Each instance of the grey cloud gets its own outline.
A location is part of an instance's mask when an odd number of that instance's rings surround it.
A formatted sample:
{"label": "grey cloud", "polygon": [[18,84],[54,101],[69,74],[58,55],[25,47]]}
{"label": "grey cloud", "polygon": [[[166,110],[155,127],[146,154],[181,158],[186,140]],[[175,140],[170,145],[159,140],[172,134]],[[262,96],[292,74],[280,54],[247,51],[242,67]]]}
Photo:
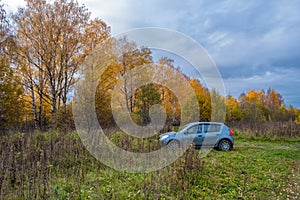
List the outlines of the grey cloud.
{"label": "grey cloud", "polygon": [[[300,16],[299,12],[300,8],[300,2],[296,0],[281,0],[271,1],[253,0],[249,1],[243,0],[210,1],[204,0],[197,0],[177,1],[167,0],[163,1],[159,0],[142,0],[138,1],[132,0],[120,0],[116,1],[98,0],[79,0],[79,2],[84,3],[92,13],[92,17],[99,17],[112,27],[112,33],[114,34],[126,31],[134,28],[149,27],[158,27],[174,29],[187,35],[195,39],[197,42],[205,47],[219,68],[222,75],[226,83],[226,89],[228,93],[238,94],[250,88],[262,89],[268,86],[278,88],[286,99],[286,102],[296,103],[300,109],[300,97],[295,94],[300,92],[298,88],[300,73]],[[183,67],[183,71],[186,70],[190,73],[188,67]],[[288,72],[284,71],[288,68]],[[271,77],[267,77],[268,73]]]}
{"label": "grey cloud", "polygon": [[[115,1],[99,0],[79,0],[79,3],[84,3],[92,13],[92,17],[98,17],[104,20],[107,24],[111,26],[113,35],[135,28],[148,27],[159,27],[173,29],[183,33],[195,39],[199,44],[204,46],[219,68],[222,75],[226,83],[226,89],[228,93],[237,94],[250,88],[261,89],[267,86],[278,88],[288,102],[295,104],[300,108],[300,99],[299,94],[300,60],[300,2],[297,0],[279,0],[273,1],[253,0],[249,1],[245,0],[229,0],[219,1],[197,0],[176,1],[170,0],[142,0],[138,1],[134,0],[119,0]],[[3,0],[3,3],[8,5],[10,10],[16,10],[16,7],[25,4],[22,0],[11,1],[9,0]],[[181,67],[188,73],[192,73],[189,67]]]}

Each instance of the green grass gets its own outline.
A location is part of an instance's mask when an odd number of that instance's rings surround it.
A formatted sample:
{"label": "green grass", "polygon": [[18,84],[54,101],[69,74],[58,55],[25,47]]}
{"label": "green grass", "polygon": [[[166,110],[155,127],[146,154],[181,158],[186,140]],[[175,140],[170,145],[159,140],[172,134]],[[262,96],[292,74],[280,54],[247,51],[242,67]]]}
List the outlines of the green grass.
{"label": "green grass", "polygon": [[[50,196],[54,199],[58,197],[63,198],[87,198],[96,199],[100,198],[111,199],[217,199],[285,199],[293,197],[298,199],[297,192],[299,190],[300,178],[299,168],[300,162],[300,143],[298,139],[290,139],[287,141],[273,140],[246,138],[239,138],[236,139],[236,144],[233,150],[229,152],[220,152],[213,149],[204,159],[195,159],[200,168],[192,169],[186,165],[187,159],[182,157],[177,162],[166,168],[159,171],[146,174],[136,174],[119,172],[109,168],[97,168],[90,167],[85,173],[85,179],[79,183],[74,176],[67,181],[62,173],[60,176],[55,175],[51,183],[53,192]],[[190,154],[198,156],[201,152],[197,150],[190,150]]]}
{"label": "green grass", "polygon": [[[257,199],[274,199],[278,198],[286,199],[288,194],[286,188],[291,180],[288,180],[296,173],[291,170],[297,167],[300,163],[299,145],[287,143],[259,142],[245,141],[241,142],[237,141],[235,148],[230,152],[219,152],[213,151],[203,160],[208,163],[206,169],[205,177],[214,181],[206,181],[208,188],[212,188],[212,192],[209,196],[209,198],[221,198],[230,199],[234,198]],[[297,174],[299,177],[299,168]]]}
{"label": "green grass", "polygon": [[169,166],[158,171],[147,173],[130,173],[120,172],[103,165],[89,154],[81,143],[76,133],[62,135],[55,133],[37,133],[32,136],[28,136],[18,134],[2,138],[0,148],[0,154],[2,161],[0,179],[0,199],[94,199],[273,199],[300,199],[300,138],[287,138],[245,137],[240,133],[235,137],[236,141],[233,151],[223,152],[212,150],[206,157],[200,158],[201,150],[189,149],[183,156]]}

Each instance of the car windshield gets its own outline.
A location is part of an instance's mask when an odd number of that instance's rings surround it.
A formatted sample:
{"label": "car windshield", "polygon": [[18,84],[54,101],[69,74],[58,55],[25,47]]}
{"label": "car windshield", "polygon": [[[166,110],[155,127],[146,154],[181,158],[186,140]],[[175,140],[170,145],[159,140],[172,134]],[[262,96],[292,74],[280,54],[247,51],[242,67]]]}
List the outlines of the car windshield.
{"label": "car windshield", "polygon": [[190,123],[188,124],[187,124],[183,126],[178,129],[178,132],[182,131],[182,130],[191,125],[191,123]]}

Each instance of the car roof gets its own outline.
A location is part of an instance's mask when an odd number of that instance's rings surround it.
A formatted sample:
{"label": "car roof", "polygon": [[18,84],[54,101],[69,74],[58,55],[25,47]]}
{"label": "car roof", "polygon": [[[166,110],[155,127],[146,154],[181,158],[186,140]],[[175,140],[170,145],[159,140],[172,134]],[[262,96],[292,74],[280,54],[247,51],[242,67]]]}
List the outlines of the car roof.
{"label": "car roof", "polygon": [[189,124],[193,125],[200,124],[217,124],[222,125],[225,123],[219,122],[192,122]]}

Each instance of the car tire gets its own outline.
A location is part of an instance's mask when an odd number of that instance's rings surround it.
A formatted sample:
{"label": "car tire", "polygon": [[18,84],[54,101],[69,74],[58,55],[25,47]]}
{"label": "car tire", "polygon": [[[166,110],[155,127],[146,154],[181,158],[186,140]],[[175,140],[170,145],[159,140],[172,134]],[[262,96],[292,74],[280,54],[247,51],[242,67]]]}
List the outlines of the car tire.
{"label": "car tire", "polygon": [[172,140],[167,144],[168,148],[175,149],[175,148],[179,148],[180,146],[179,142],[176,140]]}
{"label": "car tire", "polygon": [[232,145],[230,141],[225,139],[221,140],[218,144],[218,149],[221,151],[229,151],[232,147]]}

